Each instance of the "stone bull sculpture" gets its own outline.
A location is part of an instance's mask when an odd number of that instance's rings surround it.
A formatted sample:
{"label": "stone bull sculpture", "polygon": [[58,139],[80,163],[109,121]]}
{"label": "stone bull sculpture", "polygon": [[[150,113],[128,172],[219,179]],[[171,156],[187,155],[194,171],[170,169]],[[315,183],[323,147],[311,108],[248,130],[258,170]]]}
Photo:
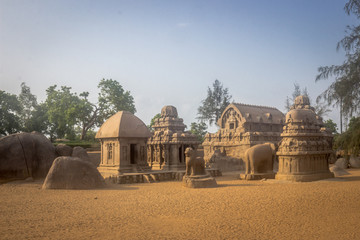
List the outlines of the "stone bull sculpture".
{"label": "stone bull sculpture", "polygon": [[275,174],[273,171],[273,166],[276,156],[276,146],[272,143],[265,143],[263,144],[259,144],[247,149],[244,156],[244,160],[246,165],[245,174],[240,174],[240,179],[252,180],[256,180],[266,178],[275,178]]}

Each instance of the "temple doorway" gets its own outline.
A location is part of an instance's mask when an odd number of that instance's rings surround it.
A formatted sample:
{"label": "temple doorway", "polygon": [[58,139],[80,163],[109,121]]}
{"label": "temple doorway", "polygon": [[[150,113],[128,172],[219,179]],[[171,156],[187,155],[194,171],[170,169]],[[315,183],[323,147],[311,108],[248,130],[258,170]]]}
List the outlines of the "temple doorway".
{"label": "temple doorway", "polygon": [[130,144],[130,163],[132,164],[136,164],[136,144]]}

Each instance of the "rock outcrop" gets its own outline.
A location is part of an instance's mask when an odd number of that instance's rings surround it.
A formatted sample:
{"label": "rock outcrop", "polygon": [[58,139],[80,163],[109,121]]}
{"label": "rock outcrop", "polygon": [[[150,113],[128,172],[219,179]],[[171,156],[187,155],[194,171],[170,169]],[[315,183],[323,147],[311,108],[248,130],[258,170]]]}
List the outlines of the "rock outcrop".
{"label": "rock outcrop", "polygon": [[340,158],[336,160],[335,165],[343,169],[347,169],[349,164],[349,161],[347,159],[343,158]]}
{"label": "rock outcrop", "polygon": [[95,165],[90,162],[81,159],[76,157],[66,157],[62,156],[55,159],[51,167],[42,187],[44,189],[86,189],[101,188],[105,186],[105,183],[103,178],[97,169]]}
{"label": "rock outcrop", "polygon": [[350,166],[353,168],[360,168],[360,157],[351,156],[349,162]]}
{"label": "rock outcrop", "polygon": [[53,162],[56,157],[55,148],[51,142],[43,135],[36,132],[30,133],[20,133],[14,134],[0,138],[0,176],[3,178],[26,178],[30,177],[37,178],[41,178],[46,176]]}
{"label": "rock outcrop", "polygon": [[58,144],[56,147],[56,152],[58,155],[59,156],[71,156],[73,151],[72,147],[69,146],[65,144]]}

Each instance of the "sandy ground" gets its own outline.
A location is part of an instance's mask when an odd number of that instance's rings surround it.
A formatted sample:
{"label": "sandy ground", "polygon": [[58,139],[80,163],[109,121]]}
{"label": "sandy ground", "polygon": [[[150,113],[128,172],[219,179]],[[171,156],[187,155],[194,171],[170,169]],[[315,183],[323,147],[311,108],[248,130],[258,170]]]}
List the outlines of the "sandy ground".
{"label": "sandy ground", "polygon": [[227,175],[216,179],[220,187],[208,189],[189,189],[181,186],[181,182],[164,182],[148,184],[112,185],[102,190],[41,190],[42,181],[28,182],[22,181],[12,182],[0,185],[0,239],[198,239],[360,239],[360,170],[350,170],[351,175],[331,180],[325,180],[307,183],[293,183],[273,180],[261,181],[245,181],[236,179],[236,175]]}

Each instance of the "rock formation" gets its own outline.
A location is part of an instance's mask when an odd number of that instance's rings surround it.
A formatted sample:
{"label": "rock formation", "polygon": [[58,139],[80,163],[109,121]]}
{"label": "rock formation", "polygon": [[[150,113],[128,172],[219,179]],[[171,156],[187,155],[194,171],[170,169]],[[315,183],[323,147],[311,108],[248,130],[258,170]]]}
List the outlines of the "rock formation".
{"label": "rock formation", "polygon": [[345,158],[338,158],[335,163],[335,165],[343,169],[347,169],[349,165],[349,161]]}
{"label": "rock formation", "polygon": [[31,133],[20,133],[14,134],[0,138],[0,176],[3,178],[25,178],[30,177],[37,178],[41,178],[46,176],[53,162],[56,157],[55,148],[51,142],[43,135],[39,133],[33,132]]}
{"label": "rock formation", "polygon": [[103,178],[95,166],[91,163],[75,157],[66,157],[62,156],[55,159],[51,167],[42,187],[44,189],[85,189],[100,188],[106,186]]}
{"label": "rock formation", "polygon": [[59,144],[55,147],[57,155],[60,156],[71,156],[73,151],[72,147],[69,146],[65,144],[61,143],[62,144]]}
{"label": "rock formation", "polygon": [[298,181],[312,181],[334,177],[333,173],[329,171],[328,159],[332,153],[332,150],[329,145],[327,136],[320,130],[323,124],[320,118],[315,114],[314,110],[310,105],[309,98],[305,96],[298,96],[295,100],[294,104],[286,115],[286,124],[281,135],[281,140],[277,154],[279,158],[279,169],[275,179]]}
{"label": "rock formation", "polygon": [[360,168],[360,157],[356,157],[352,155],[351,157],[350,155],[350,158],[349,163],[352,168]]}
{"label": "rock formation", "polygon": [[185,174],[183,178],[183,185],[187,187],[194,188],[216,187],[217,185],[216,180],[208,174],[206,173],[205,166],[205,162],[203,158],[197,156],[197,152],[191,148],[186,148],[185,152],[186,160],[186,170]]}
{"label": "rock formation", "polygon": [[328,170],[333,173],[335,177],[338,177],[346,175],[350,175],[350,173],[344,169],[340,167],[336,166],[338,165],[334,165]]}

